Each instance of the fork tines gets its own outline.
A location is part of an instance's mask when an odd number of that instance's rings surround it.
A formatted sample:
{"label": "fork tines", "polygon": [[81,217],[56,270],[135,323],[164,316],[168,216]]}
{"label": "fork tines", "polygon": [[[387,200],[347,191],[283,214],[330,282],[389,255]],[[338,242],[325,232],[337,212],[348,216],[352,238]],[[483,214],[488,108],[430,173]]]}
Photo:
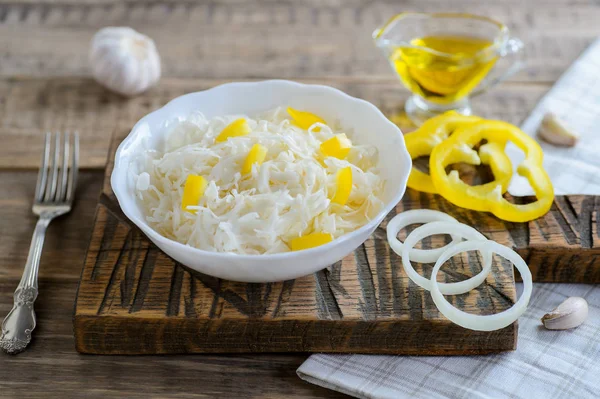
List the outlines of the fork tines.
{"label": "fork tines", "polygon": [[45,141],[41,164],[36,185],[35,198],[35,203],[42,203],[69,204],[72,202],[76,185],[78,171],[79,143],[79,136],[77,132],[71,134],[67,133],[63,135],[57,132],[53,135],[49,132],[45,134]]}

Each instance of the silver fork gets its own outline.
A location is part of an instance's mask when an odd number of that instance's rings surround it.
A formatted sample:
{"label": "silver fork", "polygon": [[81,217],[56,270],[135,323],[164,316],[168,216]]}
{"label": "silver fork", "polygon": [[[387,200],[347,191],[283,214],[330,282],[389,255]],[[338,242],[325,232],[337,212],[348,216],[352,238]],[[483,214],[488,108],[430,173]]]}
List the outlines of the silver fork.
{"label": "silver fork", "polygon": [[61,133],[56,133],[53,140],[50,133],[46,133],[41,165],[38,175],[32,212],[39,217],[34,231],[27,260],[21,280],[14,294],[14,306],[2,323],[2,332],[0,338],[0,347],[9,354],[15,354],[25,350],[31,339],[31,334],[36,325],[36,319],[34,309],[34,302],[38,295],[38,273],[40,259],[47,227],[54,218],[68,213],[71,209],[74,197],[78,171],[79,137],[77,132],[72,135],[66,134],[61,140]]}

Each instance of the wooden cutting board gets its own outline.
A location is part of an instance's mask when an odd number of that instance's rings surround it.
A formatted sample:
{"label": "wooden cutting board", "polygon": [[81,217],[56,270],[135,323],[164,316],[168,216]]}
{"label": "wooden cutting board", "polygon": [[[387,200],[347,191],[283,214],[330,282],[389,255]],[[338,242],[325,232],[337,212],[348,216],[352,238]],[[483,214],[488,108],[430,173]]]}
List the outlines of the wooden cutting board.
{"label": "wooden cutting board", "polygon": [[[457,208],[438,196],[408,190],[402,201],[370,239],[349,256],[329,268],[299,279],[269,284],[254,284],[230,282],[194,272],[179,264],[157,249],[122,213],[110,188],[109,179],[114,151],[126,132],[115,135],[106,171],[105,186],[96,210],[96,217],[77,295],[74,316],[74,329],[77,351],[84,353],[107,354],[136,354],[258,352],[334,352],[430,355],[482,354],[516,349],[517,323],[494,332],[477,332],[468,330],[451,323],[438,312],[429,294],[410,281],[403,272],[399,258],[387,245],[385,230],[386,222],[395,214],[407,209],[436,209],[449,213],[462,222],[473,226],[490,238],[516,249],[530,265],[535,281],[600,282],[599,250],[596,216],[600,201],[597,197],[581,196],[557,197],[551,211],[544,218],[528,223],[506,223],[490,215]],[[482,286],[467,294],[447,297],[457,306],[472,313],[489,314],[505,310],[514,303],[516,294],[512,267],[505,262],[495,262],[493,272]],[[446,281],[457,281],[478,272],[480,265],[476,256],[455,257],[447,268]],[[427,276],[432,266],[415,264],[416,270]],[[425,239],[423,247],[439,245],[434,239]]]}

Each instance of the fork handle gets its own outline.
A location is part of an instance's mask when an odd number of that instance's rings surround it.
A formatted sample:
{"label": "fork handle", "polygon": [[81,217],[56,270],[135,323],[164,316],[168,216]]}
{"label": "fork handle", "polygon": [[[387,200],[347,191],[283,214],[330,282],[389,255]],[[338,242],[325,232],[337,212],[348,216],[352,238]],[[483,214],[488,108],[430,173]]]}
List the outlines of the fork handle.
{"label": "fork handle", "polygon": [[34,303],[38,295],[38,274],[40,261],[46,230],[52,218],[51,216],[41,215],[37,223],[33,235],[27,260],[21,280],[14,294],[14,304],[12,309],[2,323],[2,334],[0,337],[0,347],[6,352],[10,354],[15,354],[24,350],[31,340],[31,334],[36,325],[36,319],[34,309]]}

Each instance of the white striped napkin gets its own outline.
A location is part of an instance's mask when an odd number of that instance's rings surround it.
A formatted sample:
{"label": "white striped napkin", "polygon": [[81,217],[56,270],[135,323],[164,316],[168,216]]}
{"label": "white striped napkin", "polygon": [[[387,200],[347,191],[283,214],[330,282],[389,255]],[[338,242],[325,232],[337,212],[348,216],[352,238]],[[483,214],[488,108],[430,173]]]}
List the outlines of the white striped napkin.
{"label": "white striped napkin", "polygon": [[[430,356],[418,357],[368,355],[337,355],[315,354],[302,364],[297,373],[303,380],[360,398],[387,398],[391,399],[410,398],[524,398],[599,398],[600,391],[600,287],[578,284],[536,284],[527,312],[519,320],[518,351],[486,356],[434,357]],[[541,327],[540,317],[570,296],[580,296],[585,298],[590,306],[588,318],[584,324],[573,330],[551,331]]]}
{"label": "white striped napkin", "polygon": [[[600,158],[598,149],[600,148],[600,39],[596,39],[569,68],[537,105],[520,128],[534,138],[545,112],[553,112],[576,132],[580,134],[580,140],[575,147],[559,147],[540,141],[544,154],[544,166],[550,177],[557,195],[577,194],[600,195]],[[509,187],[509,192],[515,196],[532,195],[532,190],[524,178],[516,176]],[[523,158],[522,153],[513,146],[508,146],[507,152],[516,167]]]}

